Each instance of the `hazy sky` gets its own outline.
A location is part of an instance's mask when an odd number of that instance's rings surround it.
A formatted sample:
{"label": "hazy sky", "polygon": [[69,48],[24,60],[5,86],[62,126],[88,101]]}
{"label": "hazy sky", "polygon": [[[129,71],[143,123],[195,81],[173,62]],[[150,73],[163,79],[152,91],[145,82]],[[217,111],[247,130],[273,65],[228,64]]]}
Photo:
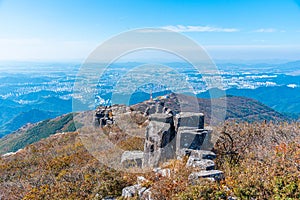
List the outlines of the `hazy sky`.
{"label": "hazy sky", "polygon": [[204,46],[209,54],[215,59],[284,59],[291,60],[300,59],[300,3],[294,0],[199,0],[195,1],[157,0],[116,1],[110,0],[100,1],[72,0],[0,0],[0,60],[20,60],[34,61],[53,60],[57,61],[64,60],[81,60],[87,57],[91,51],[104,41],[117,34],[132,29],[150,27],[161,27],[180,32]]}

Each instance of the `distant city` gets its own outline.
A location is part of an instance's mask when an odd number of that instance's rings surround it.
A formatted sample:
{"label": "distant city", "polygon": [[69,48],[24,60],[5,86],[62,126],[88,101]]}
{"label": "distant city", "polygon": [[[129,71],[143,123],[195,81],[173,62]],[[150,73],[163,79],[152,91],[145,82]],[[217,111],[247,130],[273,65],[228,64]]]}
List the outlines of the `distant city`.
{"label": "distant city", "polygon": [[[256,89],[262,87],[286,87],[295,89],[300,87],[300,78],[299,68],[300,62],[296,62],[294,66],[284,67],[289,64],[280,65],[258,64],[254,65],[232,64],[220,64],[217,66],[219,71],[215,72],[200,72],[190,66],[178,63],[170,63],[167,65],[179,74],[176,74],[171,71],[164,72],[157,72],[157,78],[162,79],[160,84],[151,84],[149,79],[149,84],[142,85],[138,87],[137,91],[149,93],[150,90],[154,92],[161,92],[166,90],[177,91],[179,90],[184,91],[189,89],[177,83],[184,81],[192,87],[194,94],[199,94],[207,91],[211,89],[208,83],[215,81],[216,78],[221,78],[222,90],[235,89]],[[12,71],[11,68],[0,74],[0,98],[4,100],[8,99],[20,104],[29,104],[35,102],[34,93],[43,93],[43,98],[56,96],[64,100],[70,100],[75,94],[73,94],[73,86],[76,79],[85,78],[76,75],[81,65],[77,64],[58,64],[49,66],[45,65],[38,68],[34,67],[15,66]],[[130,84],[138,85],[131,75],[125,75],[133,70],[134,64],[123,63],[125,64],[117,64],[112,67],[108,67],[104,73],[99,77],[99,81],[96,85],[98,93],[94,95],[96,99],[108,100],[107,95],[113,93],[121,93],[126,94],[131,91],[128,89],[134,86]],[[150,71],[137,71],[132,75],[139,75],[134,79],[142,79],[142,83],[147,83],[146,76]],[[166,78],[175,82],[170,85],[174,88],[168,88],[164,83]],[[119,91],[117,86],[121,81],[127,85],[124,87],[120,87],[123,91]],[[32,96],[26,98],[26,94]],[[156,69],[152,69],[152,74]],[[160,76],[165,74],[165,78]]]}
{"label": "distant city", "polygon": [[[160,95],[168,92],[185,93],[190,93],[201,98],[211,98],[210,91],[213,90],[225,91],[227,95],[246,96],[257,100],[282,113],[298,118],[300,114],[300,76],[299,69],[300,61],[280,64],[256,64],[250,65],[226,63],[217,64],[218,71],[207,71],[201,72],[186,63],[166,63],[167,69],[153,65],[140,69],[135,67],[142,65],[139,63],[118,63],[108,67],[102,75],[93,74],[97,81],[94,84],[96,88],[85,88],[89,93],[93,93],[94,97],[93,105],[91,109],[99,105],[108,105],[116,103],[122,103],[133,104],[148,99],[151,91],[154,95]],[[29,122],[32,123],[52,117],[58,116],[65,113],[72,112],[72,99],[80,102],[84,102],[86,97],[73,91],[74,83],[78,80],[84,80],[89,79],[83,75],[78,75],[80,68],[80,64],[72,63],[43,64],[33,63],[21,63],[12,67],[1,63],[0,70],[0,103],[2,119],[0,121],[0,136],[7,134],[16,129]],[[135,93],[141,93],[132,101],[126,101],[121,98],[127,98]],[[219,88],[214,88],[212,83],[217,80],[222,83]],[[33,111],[35,118],[29,119],[27,115],[31,116]],[[118,97],[113,101],[113,94]],[[278,99],[278,94],[280,94],[280,99]]]}

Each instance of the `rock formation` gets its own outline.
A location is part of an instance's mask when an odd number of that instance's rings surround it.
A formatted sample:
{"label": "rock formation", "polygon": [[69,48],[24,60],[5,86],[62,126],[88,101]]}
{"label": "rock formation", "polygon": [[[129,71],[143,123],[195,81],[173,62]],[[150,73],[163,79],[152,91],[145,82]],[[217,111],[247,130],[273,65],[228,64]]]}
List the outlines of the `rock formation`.
{"label": "rock formation", "polygon": [[[174,159],[178,157],[186,156],[192,150],[198,150],[203,149],[202,147],[205,141],[205,138],[210,138],[211,131],[204,129],[204,116],[202,113],[182,112],[175,115],[170,109],[163,107],[165,105],[158,103],[150,109],[145,110],[149,112],[147,114],[155,110],[156,112],[149,114],[149,118],[150,122],[146,130],[145,144],[144,149],[144,160],[143,167],[156,167],[160,164],[170,159]],[[208,146],[207,141],[205,145],[206,148]]]}
{"label": "rock formation", "polygon": [[144,149],[144,161],[143,165],[146,167],[157,167],[159,164],[175,157],[175,140],[176,134],[173,117],[174,116],[162,113],[151,114],[149,118],[150,122],[146,130],[145,144]]}
{"label": "rock formation", "polygon": [[94,124],[97,127],[102,127],[108,124],[113,124],[114,122],[112,111],[111,107],[109,106],[101,107],[101,106],[97,108],[95,113]]}
{"label": "rock formation", "polygon": [[[175,172],[168,168],[157,168],[162,164],[171,159],[180,159],[184,157],[188,157],[186,165],[187,168],[192,168],[192,172],[188,178],[191,184],[196,184],[198,179],[203,178],[209,179],[213,181],[218,181],[224,178],[223,172],[215,169],[215,164],[213,160],[217,156],[211,151],[212,145],[210,142],[211,138],[212,130],[205,129],[204,124],[204,116],[202,113],[186,112],[175,113],[170,109],[165,107],[163,103],[152,101],[147,104],[151,106],[145,108],[144,116],[148,118],[149,122],[145,132],[144,152],[140,151],[125,151],[122,156],[121,160],[123,167],[137,167],[154,168],[153,171],[159,176],[171,177],[171,174]],[[147,181],[144,177],[138,177],[137,184],[123,188],[122,195],[124,198],[137,196],[141,199],[151,199],[151,187],[145,187],[146,184],[140,183]]]}

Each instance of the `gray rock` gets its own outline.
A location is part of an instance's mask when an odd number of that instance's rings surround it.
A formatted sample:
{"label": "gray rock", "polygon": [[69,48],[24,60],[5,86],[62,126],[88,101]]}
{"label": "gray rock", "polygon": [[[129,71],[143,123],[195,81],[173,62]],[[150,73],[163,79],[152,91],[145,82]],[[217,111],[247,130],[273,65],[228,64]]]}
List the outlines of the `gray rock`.
{"label": "gray rock", "polygon": [[138,176],[137,179],[137,183],[138,185],[142,185],[147,182],[149,181],[144,177],[142,176]]}
{"label": "gray rock", "polygon": [[160,102],[156,104],[156,113],[163,113],[164,105],[164,103],[162,102]]}
{"label": "gray rock", "polygon": [[212,160],[206,159],[201,159],[197,157],[191,156],[190,156],[187,162],[186,167],[191,167],[196,168],[202,170],[213,170],[215,168],[215,164]]}
{"label": "gray rock", "polygon": [[153,113],[155,114],[151,114],[149,118],[151,120],[149,121],[154,121],[168,123],[173,124],[173,119],[172,115],[167,114],[163,113]]}
{"label": "gray rock", "polygon": [[[167,123],[160,120],[151,120],[146,130],[146,134],[144,150],[144,166],[147,167],[156,167],[161,163],[165,162],[169,159],[172,159],[176,157],[175,144],[175,138],[176,134],[175,129],[172,123]],[[158,115],[156,115],[154,119],[158,119]],[[165,114],[160,114],[160,116],[165,116]]]}
{"label": "gray rock", "polygon": [[216,154],[214,152],[206,150],[193,150],[195,151],[191,151],[191,156],[197,157],[203,159],[208,159],[212,160],[216,158]]}
{"label": "gray rock", "polygon": [[217,181],[224,179],[224,175],[222,171],[217,170],[213,170],[207,171],[203,170],[205,171],[195,172],[191,173],[188,178],[190,182],[191,181],[193,183],[201,178],[212,178]]}
{"label": "gray rock", "polygon": [[146,115],[151,115],[155,113],[156,111],[156,107],[153,101],[153,104],[148,107],[147,107],[145,111]]}
{"label": "gray rock", "polygon": [[127,168],[132,167],[142,167],[144,158],[144,153],[141,151],[126,151],[122,154],[121,161],[122,165]]}
{"label": "gray rock", "polygon": [[[118,198],[112,197],[106,197],[102,198],[102,200],[116,200]],[[96,196],[96,198],[97,198],[97,197]]]}
{"label": "gray rock", "polygon": [[176,116],[176,126],[177,128],[182,127],[192,127],[200,129],[204,129],[204,114],[202,113],[184,112],[182,112],[177,115]]}
{"label": "gray rock", "polygon": [[203,143],[208,132],[202,129],[192,129],[184,127],[180,127],[178,130],[177,135],[177,142],[176,140],[177,146],[177,151],[185,148],[187,149],[200,150]]}
{"label": "gray rock", "polygon": [[178,158],[181,158],[185,156],[193,156],[200,159],[207,159],[212,160],[216,158],[216,154],[214,152],[206,150],[195,150],[184,148],[182,149],[181,149],[177,152]]}
{"label": "gray rock", "polygon": [[171,170],[167,168],[165,169],[158,168],[154,168],[153,171],[154,172],[158,175],[160,175],[164,177],[170,177],[171,175]]}
{"label": "gray rock", "polygon": [[139,197],[143,195],[143,194],[147,188],[137,184],[138,185],[129,186],[122,189],[122,197],[128,198],[130,197],[139,196]]}
{"label": "gray rock", "polygon": [[152,195],[151,188],[148,188],[148,189],[144,191],[141,197],[142,200],[153,200]]}

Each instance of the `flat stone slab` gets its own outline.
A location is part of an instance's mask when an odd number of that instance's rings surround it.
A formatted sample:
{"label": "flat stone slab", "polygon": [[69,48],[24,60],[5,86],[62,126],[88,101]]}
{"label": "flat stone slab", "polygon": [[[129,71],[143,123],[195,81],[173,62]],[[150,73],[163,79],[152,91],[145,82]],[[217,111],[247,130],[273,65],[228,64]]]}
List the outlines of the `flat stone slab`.
{"label": "flat stone slab", "polygon": [[215,165],[214,161],[207,159],[202,159],[192,156],[190,156],[187,162],[186,167],[190,167],[197,168],[201,170],[214,170],[215,166]]}
{"label": "flat stone slab", "polygon": [[179,149],[177,153],[179,157],[188,156],[193,156],[200,159],[208,159],[212,160],[216,158],[216,154],[214,152],[206,150],[196,150],[184,148],[183,149]]}
{"label": "flat stone slab", "polygon": [[208,171],[204,170],[199,172],[194,172],[189,175],[188,179],[193,182],[194,181],[195,181],[201,178],[212,178],[217,181],[224,179],[224,173],[222,171],[218,170],[210,170]]}
{"label": "flat stone slab", "polygon": [[202,113],[184,112],[182,112],[177,115],[176,114],[177,122],[177,127],[184,127],[182,126],[189,127],[194,127],[200,129],[204,129],[204,114]]}
{"label": "flat stone slab", "polygon": [[177,136],[178,140],[177,138],[178,147],[176,147],[180,149],[184,148],[196,150],[200,150],[203,143],[208,132],[207,131],[189,130],[185,130],[183,131],[178,131]]}
{"label": "flat stone slab", "polygon": [[154,121],[168,123],[173,123],[173,116],[169,114],[161,113],[153,113],[155,114],[151,114],[149,118],[151,120],[149,121]]}
{"label": "flat stone slab", "polygon": [[122,154],[121,161],[121,162],[123,166],[128,168],[131,167],[142,167],[143,162],[144,158],[144,152],[140,151],[126,151]]}
{"label": "flat stone slab", "polygon": [[208,159],[212,160],[216,158],[216,154],[214,152],[206,150],[195,150],[191,152],[191,156],[197,157],[203,159]]}

